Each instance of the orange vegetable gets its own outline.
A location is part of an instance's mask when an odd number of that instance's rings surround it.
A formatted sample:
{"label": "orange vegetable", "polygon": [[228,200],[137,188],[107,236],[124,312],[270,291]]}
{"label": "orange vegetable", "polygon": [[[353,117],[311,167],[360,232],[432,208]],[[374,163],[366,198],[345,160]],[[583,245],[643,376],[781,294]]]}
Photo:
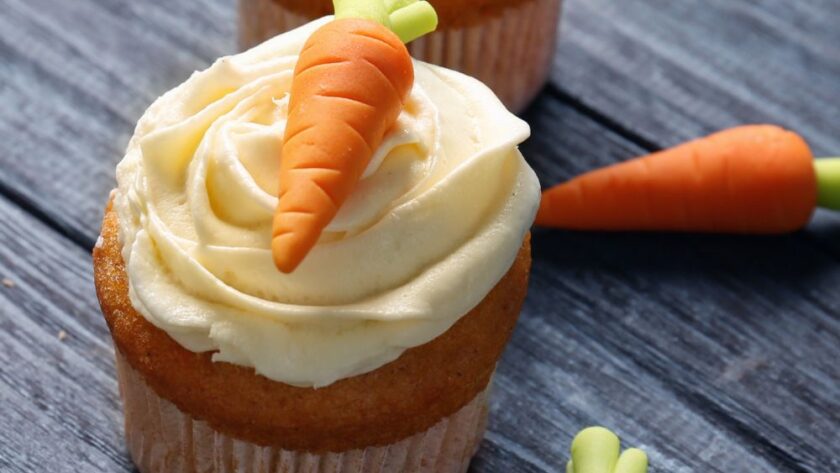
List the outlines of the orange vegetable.
{"label": "orange vegetable", "polygon": [[274,216],[272,234],[272,249],[275,265],[283,272],[292,272],[316,243],[321,234],[355,186],[385,134],[396,120],[413,84],[413,66],[408,51],[398,36],[381,24],[367,19],[345,18],[329,22],[313,33],[304,46],[294,72],[280,173],[279,202]]}
{"label": "orange vegetable", "polygon": [[816,205],[818,192],[813,158],[807,143],[795,133],[771,125],[753,125],[729,129],[676,147],[588,173],[545,191],[536,220],[537,225],[584,230],[648,230],[753,233],[784,233],[801,228],[807,223]]}

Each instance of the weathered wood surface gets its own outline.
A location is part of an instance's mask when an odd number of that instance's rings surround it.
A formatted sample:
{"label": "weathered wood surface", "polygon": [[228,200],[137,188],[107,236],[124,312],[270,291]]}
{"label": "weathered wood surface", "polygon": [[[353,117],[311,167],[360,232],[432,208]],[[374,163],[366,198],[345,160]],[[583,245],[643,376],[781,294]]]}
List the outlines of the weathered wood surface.
{"label": "weathered wood surface", "polygon": [[120,430],[121,422],[114,378],[113,354],[107,329],[104,324],[91,288],[92,270],[88,253],[4,199],[0,201],[0,242],[0,275],[5,281],[0,290],[0,384],[0,472],[65,471],[128,471],[132,465],[125,454]]}
{"label": "weathered wood surface", "polygon": [[[472,471],[561,471],[572,435],[582,426],[598,422],[616,429],[627,442],[649,451],[655,472],[832,472],[840,469],[836,453],[840,448],[840,297],[837,293],[840,218],[825,213],[806,232],[778,238],[579,234],[536,230],[531,291],[518,329],[498,369],[490,429]],[[220,55],[234,51],[234,6],[231,0],[184,2],[112,0],[5,0],[0,15],[0,237],[0,277],[9,277],[16,285],[0,289],[0,471],[131,471],[121,438],[119,405],[107,332],[95,305],[88,252],[96,237],[102,206],[113,183],[113,169],[138,117],[150,101]],[[840,154],[840,80],[840,9],[835,1],[783,2],[567,0],[553,82],[526,113],[535,135],[523,148],[544,183],[552,183],[599,164],[613,162],[741,121],[771,121],[800,129],[819,152]]]}
{"label": "weathered wood surface", "polygon": [[839,153],[840,84],[840,4],[835,0],[813,0],[793,2],[782,0],[739,1],[723,0],[691,0],[675,2],[670,0],[592,0],[567,2],[558,54],[553,73],[553,83],[579,102],[616,122],[632,135],[657,146],[670,145],[725,127],[743,123],[768,121],[793,128],[802,133],[818,153]]}
{"label": "weathered wood surface", "polygon": [[0,101],[4,109],[0,117],[0,140],[4,148],[0,161],[3,170],[0,185],[17,200],[25,202],[81,244],[92,247],[102,206],[114,182],[114,167],[121,157],[136,120],[156,97],[181,82],[194,70],[205,68],[218,56],[233,52],[235,44],[234,7],[230,1],[176,2],[75,0],[71,2],[48,0],[4,0],[0,17],[0,78]]}

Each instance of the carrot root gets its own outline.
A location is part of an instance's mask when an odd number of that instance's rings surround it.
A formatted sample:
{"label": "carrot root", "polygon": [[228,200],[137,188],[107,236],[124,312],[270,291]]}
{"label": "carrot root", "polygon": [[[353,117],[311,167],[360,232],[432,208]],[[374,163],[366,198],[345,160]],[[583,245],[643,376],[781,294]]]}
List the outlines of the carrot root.
{"label": "carrot root", "polygon": [[[799,229],[807,223],[817,203],[817,184],[813,158],[806,142],[794,133],[775,126],[754,125],[733,128],[662,151],[590,172],[544,192],[536,221],[537,225],[580,230],[615,230],[688,231],[734,233],[784,233]],[[840,165],[827,162],[822,165],[825,191],[823,197],[827,205],[840,205]]]}
{"label": "carrot root", "polygon": [[273,218],[271,247],[275,266],[282,272],[292,272],[316,244],[322,233],[352,191],[388,129],[394,124],[412,88],[414,77],[413,63],[404,43],[434,30],[437,25],[437,14],[429,2],[417,0],[334,0],[336,19],[315,31],[303,47],[295,69],[283,146],[277,207]]}
{"label": "carrot root", "polygon": [[272,228],[272,252],[276,267],[283,272],[292,272],[317,242],[323,230],[334,217],[345,200],[349,196],[388,129],[396,120],[413,84],[413,66],[406,47],[395,34],[380,24],[366,19],[347,18],[329,22],[313,33],[305,45],[295,69],[283,146],[278,201]]}

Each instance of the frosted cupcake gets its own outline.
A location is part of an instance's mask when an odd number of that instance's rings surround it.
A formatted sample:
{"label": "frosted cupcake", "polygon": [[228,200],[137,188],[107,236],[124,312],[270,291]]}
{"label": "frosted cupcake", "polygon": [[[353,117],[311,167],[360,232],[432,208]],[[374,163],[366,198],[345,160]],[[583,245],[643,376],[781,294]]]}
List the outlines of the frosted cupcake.
{"label": "frosted cupcake", "polygon": [[[547,79],[553,57],[561,8],[561,0],[430,0],[440,16],[440,26],[436,32],[410,44],[410,51],[415,58],[463,72],[476,78],[488,85],[509,109],[518,114],[535,97]],[[239,44],[243,49],[253,46],[275,35],[302,25],[312,20],[333,13],[331,0],[239,0]]]}
{"label": "frosted cupcake", "polygon": [[223,58],[158,99],[141,118],[117,172],[118,186],[109,204],[94,257],[97,292],[114,341],[128,448],[141,472],[248,471],[464,471],[479,444],[486,420],[488,390],[494,369],[516,321],[526,290],[530,259],[528,233],[539,199],[539,182],[516,148],[529,135],[528,125],[509,113],[485,85],[459,73],[415,61],[413,87],[353,190],[311,249],[290,272],[277,271],[272,253],[272,221],[276,208],[292,78],[299,54],[309,36],[332,19],[324,18],[272,39],[242,54]]}

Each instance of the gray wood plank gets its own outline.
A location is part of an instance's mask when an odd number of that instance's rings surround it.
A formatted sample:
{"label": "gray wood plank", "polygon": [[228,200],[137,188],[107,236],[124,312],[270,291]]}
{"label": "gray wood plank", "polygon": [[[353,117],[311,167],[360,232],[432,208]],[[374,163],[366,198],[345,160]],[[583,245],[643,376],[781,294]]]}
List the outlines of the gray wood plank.
{"label": "gray wood plank", "polygon": [[[736,2],[594,1],[567,3],[559,52],[555,62],[552,89],[584,111],[639,145],[639,153],[664,147],[723,127],[746,122],[773,122],[795,129],[804,135],[818,155],[838,154],[840,137],[836,132],[840,106],[832,97],[840,96],[840,83],[836,79],[840,70],[840,30],[834,27],[840,10],[836,2]],[[799,283],[799,293],[824,306],[824,310],[791,316],[791,307],[767,306],[768,313],[790,315],[786,321],[771,320],[778,336],[760,336],[792,349],[802,348],[783,336],[809,316],[814,319],[810,330],[821,331],[820,324],[836,328],[838,308],[812,287]],[[814,403],[807,393],[761,391],[767,387],[757,386],[740,377],[741,367],[736,362],[727,373],[738,381],[738,389],[749,389],[762,395],[754,397],[783,421],[803,404]],[[840,219],[836,213],[820,211],[801,237],[812,245],[837,256]],[[819,443],[824,437],[836,443],[837,416],[817,417],[818,429],[795,427],[781,436]],[[776,269],[793,284],[813,277],[813,270],[796,272],[785,262]],[[816,376],[833,389],[824,392],[836,400],[840,374],[831,368]],[[828,352],[797,360],[838,359],[836,335],[823,341]],[[824,461],[836,467],[836,461],[815,455],[805,465],[814,471],[830,470]],[[768,360],[744,356],[746,366],[763,365]],[[808,381],[789,385],[809,390]],[[784,373],[776,373],[770,380],[785,379]],[[790,370],[800,367],[796,360],[790,360]],[[635,253],[620,253],[617,258],[629,258]],[[717,288],[709,293],[713,298],[721,296]],[[695,310],[703,305],[692,304],[687,306]]]}
{"label": "gray wood plank", "polygon": [[188,2],[151,2],[75,0],[71,2],[57,2],[49,0],[10,0],[4,2],[0,23],[0,104],[0,139],[4,144],[4,153],[0,154],[0,188],[16,200],[24,201],[36,211],[43,214],[84,246],[92,247],[103,201],[114,184],[113,168],[120,159],[137,119],[156,97],[184,80],[192,71],[205,68],[218,56],[234,51],[234,2],[220,1]]}
{"label": "gray wood plank", "polygon": [[554,84],[599,113],[617,119],[633,134],[661,146],[669,146],[723,127],[752,122],[772,122],[800,131],[818,153],[840,153],[840,135],[836,132],[840,118],[840,46],[840,30],[836,26],[840,20],[840,5],[834,0],[733,2],[728,0],[630,0],[618,2],[608,0],[566,1],[552,79]]}
{"label": "gray wood plank", "polygon": [[[836,2],[626,1],[567,2],[560,46],[553,73],[553,88],[591,116],[608,119],[611,128],[640,145],[640,153],[663,147],[724,127],[745,122],[773,122],[795,129],[805,136],[817,155],[837,155],[840,144],[836,125],[840,116],[840,83],[836,79],[840,70],[840,31],[835,27],[840,10]],[[794,351],[802,348],[785,337],[785,331],[809,325],[802,321],[813,318],[811,329],[818,333],[830,326],[836,335],[837,309],[821,292],[799,281],[809,281],[821,270],[796,270],[785,262],[776,270],[804,295],[826,310],[793,315],[797,309],[774,304],[791,301],[787,298],[767,306],[768,313],[788,315],[787,320],[771,320],[777,337],[761,334],[769,344],[774,342]],[[805,393],[769,391],[740,377],[742,366],[734,363],[728,373],[738,381],[738,390],[749,389],[762,395],[754,397],[781,421],[805,404],[820,403],[809,396],[810,382],[802,381],[789,385],[792,389],[802,389]],[[813,246],[837,256],[839,248],[840,215],[820,210],[801,237]],[[814,418],[819,427],[793,425],[782,437],[808,440],[809,444],[829,438],[836,446],[837,415]],[[789,359],[789,371],[798,369],[802,360],[837,360],[835,335],[823,340],[827,352]],[[840,374],[836,369],[822,370],[816,378],[831,387],[828,400],[839,398]],[[814,456],[805,464],[814,471],[831,471],[825,461],[836,468],[836,460]],[[744,356],[746,366],[781,362]],[[769,380],[789,379],[780,370]],[[634,253],[621,254],[616,257],[626,258]],[[720,297],[716,289],[709,296]],[[811,454],[797,446],[806,457]],[[762,419],[749,419],[755,425]]]}
{"label": "gray wood plank", "polygon": [[14,472],[49,471],[130,471],[131,465],[125,454],[120,429],[121,422],[110,339],[94,296],[90,258],[85,251],[33,219],[5,200],[0,200],[0,218],[4,223],[0,230],[0,276],[7,281],[0,289],[0,393],[0,470]]}
{"label": "gray wood plank", "polygon": [[[742,237],[575,233],[540,230],[534,234],[534,269],[529,303],[537,305],[533,312],[561,327],[573,327],[602,344],[615,356],[633,358],[639,368],[666,382],[685,401],[728,430],[737,441],[751,444],[774,462],[778,471],[820,471],[840,465],[833,453],[840,445],[836,432],[840,421],[840,370],[833,361],[840,358],[840,302],[833,295],[840,273],[836,260],[800,234],[781,237]],[[594,134],[577,113],[549,100],[541,100],[526,114],[536,133],[523,149],[540,173],[550,179],[576,173],[591,160],[574,160]],[[599,159],[608,160],[616,153],[634,152],[634,145],[626,143],[609,151],[598,149]],[[619,134],[603,130],[594,147],[622,140]],[[544,157],[545,149],[555,153],[553,161]]]}

